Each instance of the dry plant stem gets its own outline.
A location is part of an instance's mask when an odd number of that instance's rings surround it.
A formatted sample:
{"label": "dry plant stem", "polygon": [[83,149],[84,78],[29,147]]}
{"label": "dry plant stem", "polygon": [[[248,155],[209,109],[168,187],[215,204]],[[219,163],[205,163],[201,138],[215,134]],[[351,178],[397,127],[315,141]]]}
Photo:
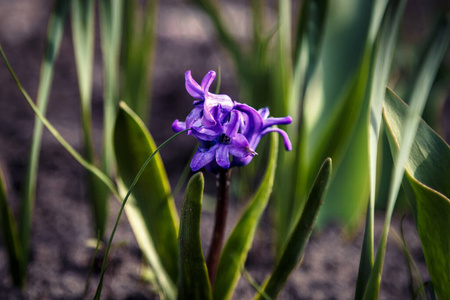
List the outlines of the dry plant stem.
{"label": "dry plant stem", "polygon": [[230,183],[230,178],[231,170],[221,169],[217,177],[217,184],[218,190],[216,208],[215,220],[215,224],[211,244],[207,261],[208,274],[209,276],[211,286],[214,286],[215,279],[219,260],[224,238],[228,208],[229,191]]}

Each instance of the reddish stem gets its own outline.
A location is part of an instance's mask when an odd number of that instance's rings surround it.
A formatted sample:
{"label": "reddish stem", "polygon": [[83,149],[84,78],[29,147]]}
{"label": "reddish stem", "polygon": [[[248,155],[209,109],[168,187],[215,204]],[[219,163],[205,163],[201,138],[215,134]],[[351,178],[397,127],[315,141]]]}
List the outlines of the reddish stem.
{"label": "reddish stem", "polygon": [[218,265],[223,243],[226,225],[226,221],[228,209],[229,190],[230,182],[230,176],[231,170],[221,169],[217,177],[217,186],[218,190],[216,207],[214,231],[207,261],[207,265],[210,282],[212,287],[214,286]]}

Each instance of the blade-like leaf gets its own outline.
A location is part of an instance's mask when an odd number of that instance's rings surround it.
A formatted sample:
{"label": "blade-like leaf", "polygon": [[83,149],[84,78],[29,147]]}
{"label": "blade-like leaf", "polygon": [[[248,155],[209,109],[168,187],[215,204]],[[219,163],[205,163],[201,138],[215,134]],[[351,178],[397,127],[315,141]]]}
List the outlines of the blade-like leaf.
{"label": "blade-like leaf", "polygon": [[[406,174],[403,184],[412,208],[428,269],[436,291],[440,299],[446,299],[450,297],[448,286],[450,279],[450,262],[449,258],[450,248],[450,200],[450,186],[448,181],[450,177],[450,148],[423,120],[419,125],[417,135],[412,147],[406,166]],[[408,108],[398,97],[388,97],[384,105],[383,116],[389,131],[388,135],[392,152],[396,153],[402,140],[401,132]]]}
{"label": "blade-like leaf", "polygon": [[113,163],[113,146],[112,142],[113,134],[113,130],[117,107],[119,99],[119,64],[120,42],[122,23],[122,16],[123,0],[110,1],[108,0],[100,0],[100,20],[101,42],[104,66],[104,117],[103,121],[104,125],[103,132],[104,139],[103,152],[103,168],[106,174],[110,174]]}
{"label": "blade-like leaf", "polygon": [[278,150],[278,136],[272,133],[271,138],[270,154],[266,171],[263,180],[260,185],[256,194],[245,210],[228,239],[222,252],[219,262],[216,279],[213,292],[214,299],[230,299],[240,276],[240,270],[246,259],[251,246],[258,223],[267,205],[272,189],[275,173]]}
{"label": "blade-like leaf", "polygon": [[124,26],[122,38],[122,61],[121,65],[123,70],[123,82],[121,94],[121,98],[135,111],[144,122],[148,120],[149,110],[151,102],[150,98],[151,94],[152,86],[150,78],[156,42],[156,30],[158,6],[158,1],[146,1],[144,8],[138,0],[126,1],[123,24]]}
{"label": "blade-like leaf", "polygon": [[387,84],[389,74],[401,21],[406,4],[406,0],[400,1],[390,1],[386,9],[374,47],[370,76],[369,91],[368,95],[369,99],[368,121],[365,126],[369,133],[368,140],[369,165],[368,168],[370,188],[365,230],[357,282],[355,295],[355,299],[360,299],[363,297],[366,285],[370,275],[373,263],[374,231],[374,218],[377,170],[378,146],[381,124],[382,104],[385,94],[385,88]]}
{"label": "blade-like leaf", "polygon": [[[157,154],[142,174],[132,193],[135,200],[129,203],[134,209],[137,215],[133,218],[130,218],[130,222],[134,222],[134,218],[140,218],[149,234],[163,265],[173,282],[177,281],[178,267],[178,250],[177,239],[178,219],[174,202],[171,194],[170,187],[160,155]],[[143,163],[155,151],[156,146],[150,134],[141,120],[125,103],[121,101],[119,112],[114,131],[114,147],[117,164],[118,172],[125,186],[130,186]]]}
{"label": "blade-like leaf", "polygon": [[[98,164],[94,149],[92,123],[91,103],[92,87],[93,80],[92,73],[94,62],[94,40],[95,28],[94,24],[95,8],[95,1],[83,0],[78,1],[71,1],[71,18],[74,49],[80,95],[81,113],[81,118],[83,133],[83,140],[84,154],[87,161],[94,164]],[[100,180],[94,174],[90,173],[87,176],[87,183],[89,191],[89,196],[95,225],[94,232],[100,231],[100,235],[102,238],[105,229],[108,215],[107,205],[108,195],[108,190]]]}
{"label": "blade-like leaf", "polygon": [[[295,226],[281,257],[281,258],[267,282],[265,286],[264,291],[268,296],[275,299],[283,287],[292,271],[296,268],[303,254],[304,249],[308,241],[312,231],[316,217],[323,202],[324,197],[332,172],[332,166],[331,159],[327,158],[320,169],[308,198],[302,215]],[[261,299],[261,295],[258,295],[257,299]]]}
{"label": "blade-like leaf", "polygon": [[25,281],[26,273],[23,273],[22,264],[23,266],[23,254],[17,230],[12,213],[7,201],[7,196],[6,185],[2,170],[0,167],[0,228],[8,257],[8,262],[13,282],[16,286],[23,287]]}
{"label": "blade-like leaf", "polygon": [[[53,77],[54,63],[58,54],[64,27],[65,20],[70,2],[68,1],[55,1],[54,7],[49,20],[43,59],[41,66],[37,100],[37,106],[41,113],[45,115],[47,106]],[[33,137],[30,155],[25,182],[23,200],[21,207],[21,213],[19,221],[19,234],[20,240],[23,250],[24,257],[22,268],[22,272],[26,272],[26,267],[28,259],[30,234],[33,205],[35,197],[37,176],[39,160],[39,154],[43,129],[43,125],[40,119],[36,116],[34,124]]]}
{"label": "blade-like leaf", "polygon": [[[446,50],[450,37],[450,22],[445,21],[435,32],[433,42],[430,44],[417,77],[411,97],[410,106],[405,115],[397,137],[399,142],[398,145],[399,150],[394,155],[394,166],[387,205],[386,216],[381,239],[378,249],[375,263],[370,276],[364,296],[364,299],[377,299],[378,295],[386,248],[387,238],[389,232],[390,222],[398,192],[402,181],[405,166],[407,164],[417,131],[423,110],[438,68]],[[384,102],[390,101],[394,101],[397,97],[390,89]]]}
{"label": "blade-like leaf", "polygon": [[200,231],[200,224],[202,205],[202,199],[204,184],[204,179],[202,173],[197,173],[190,179],[185,192],[181,213],[180,228],[178,240],[179,246],[179,261],[180,267],[179,271],[178,290],[179,292],[178,299],[212,299],[212,293],[207,271],[206,265],[202,250]]}

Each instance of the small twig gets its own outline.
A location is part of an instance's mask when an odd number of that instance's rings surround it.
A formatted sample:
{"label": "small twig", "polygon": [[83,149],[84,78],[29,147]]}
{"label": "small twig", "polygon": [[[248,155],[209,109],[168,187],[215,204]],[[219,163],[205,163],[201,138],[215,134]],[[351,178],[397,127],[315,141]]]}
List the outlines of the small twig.
{"label": "small twig", "polygon": [[229,190],[230,184],[230,176],[231,170],[221,169],[217,177],[217,184],[218,190],[216,208],[215,220],[215,224],[211,244],[207,261],[208,274],[210,280],[211,286],[214,286],[215,279],[220,255],[223,243],[225,230],[226,226],[226,221],[228,209]]}

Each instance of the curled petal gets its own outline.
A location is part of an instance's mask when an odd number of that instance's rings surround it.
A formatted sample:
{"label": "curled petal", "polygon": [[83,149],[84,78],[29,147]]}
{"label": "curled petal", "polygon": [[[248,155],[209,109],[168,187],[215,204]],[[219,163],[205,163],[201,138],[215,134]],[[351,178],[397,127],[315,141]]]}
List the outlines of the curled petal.
{"label": "curled petal", "polygon": [[287,125],[292,123],[292,118],[289,116],[287,116],[283,118],[268,118],[263,121],[263,127],[266,128],[275,125]]}
{"label": "curled petal", "polygon": [[186,123],[184,122],[180,122],[178,119],[176,120],[172,123],[172,130],[176,132],[178,132],[182,131],[186,129]]}
{"label": "curled petal", "polygon": [[204,77],[202,80],[201,85],[201,89],[202,89],[204,93],[208,93],[210,87],[216,76],[216,73],[213,71],[209,71]]}
{"label": "curled petal", "polygon": [[196,121],[201,119],[202,115],[203,108],[200,105],[196,105],[189,114],[186,119],[186,124],[187,128],[189,128],[193,127]]}
{"label": "curled petal", "polygon": [[230,114],[230,120],[224,126],[225,131],[224,129],[226,135],[230,137],[234,137],[237,133],[240,125],[239,114],[237,111],[232,111]]}
{"label": "curled petal", "polygon": [[292,145],[290,140],[286,132],[278,128],[266,128],[261,134],[261,136],[267,134],[265,133],[273,132],[277,132],[282,136],[284,143],[284,145],[287,151],[291,151],[292,149]]}
{"label": "curled petal", "polygon": [[246,138],[241,134],[236,134],[231,143],[229,146],[229,150],[230,154],[234,156],[239,158],[243,158],[249,156],[254,156],[258,154],[250,147],[250,146]]}
{"label": "curled petal", "polygon": [[191,162],[190,166],[193,172],[197,171],[212,161],[216,155],[216,151],[218,147],[219,146],[215,145],[208,149],[198,148],[197,152],[194,155]]}
{"label": "curled petal", "polygon": [[197,99],[205,99],[205,94],[204,92],[198,83],[192,78],[191,71],[187,71],[185,74],[185,85],[186,89],[191,96]]}
{"label": "curled petal", "polygon": [[224,169],[229,169],[230,165],[229,154],[229,150],[228,146],[224,145],[220,145],[217,150],[216,153],[216,161],[218,165]]}
{"label": "curled petal", "polygon": [[268,108],[269,107],[264,107],[266,108],[262,108],[258,110],[258,112],[262,118],[263,120],[268,118],[270,114],[270,112]]}

